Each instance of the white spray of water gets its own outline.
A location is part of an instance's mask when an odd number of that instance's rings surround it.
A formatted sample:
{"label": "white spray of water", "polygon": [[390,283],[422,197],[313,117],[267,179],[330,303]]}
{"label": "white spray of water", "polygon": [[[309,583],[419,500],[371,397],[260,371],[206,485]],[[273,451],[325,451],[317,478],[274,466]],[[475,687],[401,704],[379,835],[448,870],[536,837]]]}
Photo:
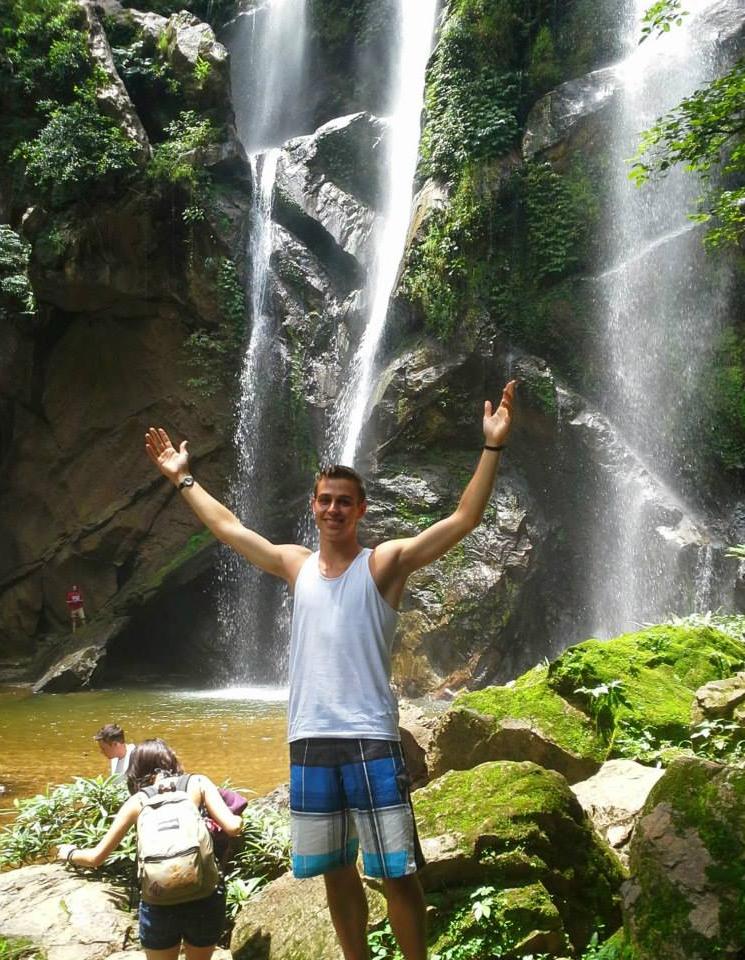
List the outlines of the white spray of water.
{"label": "white spray of water", "polygon": [[417,162],[426,65],[431,51],[437,0],[400,0],[400,17],[401,31],[394,82],[395,86],[389,129],[390,144],[386,175],[386,198],[383,224],[378,234],[369,291],[370,309],[366,327],[332,418],[329,458],[351,465],[354,461],[375,382],[376,358],[391,298],[404,250],[410,219],[413,183]]}
{"label": "white spray of water", "polygon": [[[272,395],[281,371],[270,292],[270,261],[274,243],[272,207],[279,147],[289,136],[304,132],[309,92],[306,77],[306,0],[271,0],[237,17],[226,36],[231,52],[231,78],[238,135],[249,156],[253,186],[248,247],[249,270],[248,289],[250,331],[242,364],[235,433],[236,471],[230,494],[231,506],[244,523],[253,528],[263,528],[266,478],[262,476]],[[268,611],[282,610],[277,586],[231,553],[223,556],[219,613],[226,656],[232,677],[259,678],[266,674],[274,678],[277,672],[272,652],[273,641],[282,629],[279,616],[271,616],[271,627],[266,626]]]}
{"label": "white spray of water", "polygon": [[[700,232],[692,229],[686,215],[693,207],[701,186],[684,170],[674,170],[663,180],[639,190],[628,178],[628,158],[635,153],[639,133],[709,78],[707,55],[696,40],[693,15],[687,24],[640,44],[641,19],[649,0],[632,0],[633,12],[624,25],[629,53],[616,71],[621,83],[620,106],[609,149],[613,177],[609,186],[612,215],[607,225],[612,266],[599,276],[603,329],[599,362],[603,369],[603,408],[628,447],[649,466],[662,486],[667,484],[682,501],[680,479],[690,465],[683,462],[681,437],[688,439],[695,430],[698,405],[691,405],[720,316],[720,305],[709,288]],[[633,626],[634,622],[658,620],[691,600],[683,581],[692,577],[682,567],[704,538],[696,523],[681,522],[683,515],[693,512],[683,506],[676,521],[634,476],[619,473],[608,483],[607,500],[601,503],[595,555],[589,564],[595,633],[608,636]],[[690,13],[699,15],[713,0],[690,0]]]}

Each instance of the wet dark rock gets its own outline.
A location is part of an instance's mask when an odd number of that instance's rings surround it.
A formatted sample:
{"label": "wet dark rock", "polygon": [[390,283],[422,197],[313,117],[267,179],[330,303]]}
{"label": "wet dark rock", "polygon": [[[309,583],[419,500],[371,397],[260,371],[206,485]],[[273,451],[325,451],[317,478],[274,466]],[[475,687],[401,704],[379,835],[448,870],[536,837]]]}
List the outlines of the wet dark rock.
{"label": "wet dark rock", "polygon": [[[379,143],[384,133],[383,122],[367,114],[356,114],[331,121],[309,136],[296,138],[286,144],[277,165],[276,203],[287,211],[298,210],[317,223],[343,252],[357,260],[362,271],[369,260],[376,215],[369,202],[375,198],[370,192],[369,170],[382,169],[381,147],[371,151],[371,145]],[[361,188],[361,183],[369,184],[367,190]]]}
{"label": "wet dark rock", "polygon": [[580,131],[611,103],[619,84],[615,68],[609,67],[591,73],[578,79],[568,81],[549,93],[536,103],[528,115],[522,146],[523,155],[528,158],[560,146],[565,150],[567,142],[576,140]]}

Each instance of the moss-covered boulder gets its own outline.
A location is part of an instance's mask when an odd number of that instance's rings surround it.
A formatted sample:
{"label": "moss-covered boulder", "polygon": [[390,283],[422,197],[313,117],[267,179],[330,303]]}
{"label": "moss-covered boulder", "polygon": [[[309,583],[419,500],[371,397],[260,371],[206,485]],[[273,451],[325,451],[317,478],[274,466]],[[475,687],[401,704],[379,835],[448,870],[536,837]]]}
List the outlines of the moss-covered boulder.
{"label": "moss-covered boulder", "polygon": [[[596,835],[564,778],[533,763],[489,762],[468,771],[452,771],[417,793],[416,815],[428,863],[421,876],[428,892],[494,885],[500,891],[514,890],[527,912],[520,925],[521,937],[533,930],[552,936],[558,930],[538,888],[544,888],[561,920],[561,928],[575,948],[582,949],[599,922],[611,929],[618,925],[616,894],[622,879],[622,869]],[[439,921],[444,928],[458,918],[452,917]]]}
{"label": "moss-covered boulder", "polygon": [[630,859],[632,879],[624,886],[623,899],[624,926],[636,960],[731,960],[744,954],[745,942],[745,770],[694,758],[678,758],[651,792],[632,841]]}
{"label": "moss-covered boulder", "polygon": [[653,740],[679,742],[688,738],[692,704],[696,690],[707,682],[730,676],[745,664],[745,644],[711,627],[683,624],[656,626],[607,641],[590,639],[565,651],[549,668],[548,684],[550,688],[594,717],[597,727],[611,742],[613,752],[619,755],[633,755],[633,747],[625,748],[619,733],[644,731]]}
{"label": "moss-covered boulder", "polygon": [[587,715],[566,701],[548,685],[548,672],[542,664],[525,674],[512,684],[462,694],[456,699],[454,707],[440,722],[431,747],[428,765],[433,776],[438,776],[450,769],[465,769],[490,760],[528,760],[563,774],[570,783],[586,779],[599,769],[607,750],[592,721]]}

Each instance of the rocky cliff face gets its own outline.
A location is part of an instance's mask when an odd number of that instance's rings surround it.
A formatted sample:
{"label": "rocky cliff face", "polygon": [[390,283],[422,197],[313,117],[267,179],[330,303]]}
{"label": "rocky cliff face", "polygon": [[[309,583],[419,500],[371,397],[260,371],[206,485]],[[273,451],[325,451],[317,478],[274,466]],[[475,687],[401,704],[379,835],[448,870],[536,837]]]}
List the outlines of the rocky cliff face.
{"label": "rocky cliff face", "polygon": [[[499,28],[489,48],[490,69],[505,76],[483,98],[470,80],[455,92],[474,121],[458,135],[469,156],[437,152],[448,140],[436,98],[449,96],[433,60],[419,195],[400,285],[391,306],[380,375],[362,448],[372,496],[365,534],[368,542],[412,534],[452,509],[479,453],[479,409],[510,375],[521,379],[517,427],[483,526],[444,559],[413,577],[402,615],[395,675],[400,689],[416,694],[508,679],[589,629],[586,598],[587,558],[603,488],[633,474],[646,483],[654,535],[688,575],[701,538],[700,523],[645,471],[596,404],[587,347],[591,341],[593,178],[602,175],[603,142],[615,100],[611,18],[581,3],[558,13],[537,2],[534,20],[517,39]],[[29,273],[39,308],[34,318],[2,317],[0,465],[0,652],[35,678],[69,645],[64,596],[72,581],[83,585],[90,625],[73,643],[95,651],[56,683],[68,686],[109,677],[217,673],[219,657],[204,655],[216,632],[214,597],[216,547],[153,472],[141,452],[143,430],[154,421],[190,438],[195,471],[214,494],[223,496],[232,467],[230,379],[216,380],[234,361],[228,328],[240,294],[251,187],[248,167],[233,133],[224,51],[208,27],[185,13],[168,17],[124,9],[110,0],[85,9],[93,55],[107,70],[107,110],[139,145],[141,170],[174,136],[198,177],[157,187],[144,175],[118,194],[58,207],[21,191],[5,207],[10,225],[32,245]],[[337,73],[375,48],[380,33],[372,30],[344,48],[319,87],[318,130],[285,143],[278,165],[270,299],[281,321],[284,399],[292,423],[280,441],[296,447],[278,484],[282,501],[268,534],[291,538],[348,362],[362,334],[370,247],[380,220],[380,173],[387,142],[379,83],[344,88]],[[155,98],[132,63],[138,58],[160,63],[158,77],[178,80],[180,104],[213,121],[220,134],[207,144],[167,133],[172,89]],[[734,508],[736,485],[718,476],[706,509],[710,528],[728,540],[744,539]],[[741,25],[723,0],[710,22],[728,58],[742,47]],[[435,238],[459,249],[446,285],[428,268]],[[559,268],[541,273],[556,246],[545,248],[530,211],[537,209],[563,252]],[[194,392],[186,364],[196,356],[214,389],[210,397]],[[463,24],[463,70],[482,55]],[[472,292],[485,274],[501,281],[486,300]],[[518,96],[507,73],[531,78]],[[455,6],[444,8],[443,33],[457,20]],[[491,140],[484,146],[477,133],[488,120]],[[731,577],[721,559],[712,581]],[[315,30],[335,4],[323,2]],[[317,50],[334,48],[327,31]],[[483,118],[484,103],[503,112]],[[206,171],[210,190],[196,189]]]}

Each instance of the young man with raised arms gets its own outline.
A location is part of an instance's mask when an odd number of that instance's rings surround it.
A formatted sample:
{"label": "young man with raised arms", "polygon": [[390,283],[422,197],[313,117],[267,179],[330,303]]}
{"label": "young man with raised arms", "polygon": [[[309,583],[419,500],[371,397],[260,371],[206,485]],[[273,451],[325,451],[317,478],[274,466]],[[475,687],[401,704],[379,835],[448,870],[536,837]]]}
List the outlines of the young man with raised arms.
{"label": "young man with raised arms", "polygon": [[289,734],[291,765],[290,796],[294,875],[301,877],[324,875],[329,911],[346,960],[368,960],[366,933],[368,906],[355,860],[361,845],[365,875],[382,878],[391,926],[406,960],[426,960],[425,905],[417,871],[422,864],[398,730],[397,702],[390,686],[390,660],[399,604],[408,576],[445,554],[479,524],[492,492],[500,455],[510,430],[515,380],[506,385],[497,410],[486,400],[483,421],[485,443],[480,460],[453,513],[415,536],[385,542],[370,550],[359,545],[357,528],[367,506],[363,481],[352,469],[337,465],[321,470],[316,480],[311,504],[319,535],[318,552],[296,544],[276,545],[246,527],[190,475],[186,440],[176,450],[164,429],[150,428],[146,435],[146,453],[213,534],[259,568],[285,580],[294,594],[290,658]]}

